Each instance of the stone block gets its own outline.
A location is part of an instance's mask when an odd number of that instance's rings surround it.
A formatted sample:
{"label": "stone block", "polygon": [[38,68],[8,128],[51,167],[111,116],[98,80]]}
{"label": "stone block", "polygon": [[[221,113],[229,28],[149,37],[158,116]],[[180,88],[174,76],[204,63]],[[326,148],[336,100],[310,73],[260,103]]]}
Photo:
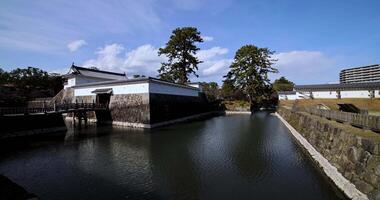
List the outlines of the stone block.
{"label": "stone block", "polygon": [[369,194],[373,189],[374,191],[374,187],[362,180],[357,180],[355,181],[354,182],[354,183],[357,188],[357,189],[366,194]]}
{"label": "stone block", "polygon": [[379,189],[375,189],[377,190],[373,190],[370,194],[369,196],[370,198],[371,199],[376,200],[380,200],[380,190]]}
{"label": "stone block", "polygon": [[358,162],[358,155],[357,148],[356,148],[352,146],[352,147],[349,148],[348,153],[348,158],[351,162],[356,163]]}

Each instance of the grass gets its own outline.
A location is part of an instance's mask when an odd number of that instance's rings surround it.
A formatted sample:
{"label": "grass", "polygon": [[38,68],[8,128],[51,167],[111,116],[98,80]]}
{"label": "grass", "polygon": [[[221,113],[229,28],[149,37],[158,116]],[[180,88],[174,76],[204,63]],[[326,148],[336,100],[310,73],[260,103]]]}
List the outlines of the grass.
{"label": "grass", "polygon": [[[361,109],[363,109],[368,110],[370,114],[379,115],[380,115],[380,99],[305,99],[301,100],[297,100],[297,104],[301,109],[302,110],[306,107],[313,106],[319,104],[324,104],[329,107],[333,110],[338,110],[338,107],[337,103],[350,103]],[[292,100],[281,100],[279,104],[281,105],[279,106],[285,106],[292,107],[293,105],[296,101]]]}

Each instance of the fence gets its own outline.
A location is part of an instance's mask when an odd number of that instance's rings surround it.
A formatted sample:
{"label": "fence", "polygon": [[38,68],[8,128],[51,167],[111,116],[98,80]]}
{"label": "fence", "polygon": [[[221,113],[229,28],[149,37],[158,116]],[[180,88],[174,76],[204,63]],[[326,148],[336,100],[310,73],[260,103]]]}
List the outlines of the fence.
{"label": "fence", "polygon": [[25,107],[0,107],[0,116],[5,115],[23,114],[25,115],[35,113],[46,113],[57,112],[64,113],[69,112],[75,110],[91,110],[104,109],[108,109],[108,105],[104,104],[88,103],[65,103],[61,104],[53,104],[53,106],[44,107],[40,108],[36,108],[32,107],[33,108]]}
{"label": "fence", "polygon": [[327,110],[312,108],[308,107],[310,108],[305,108],[305,111],[312,114],[329,119],[335,120],[336,121],[350,124],[354,126],[372,130],[378,132],[380,132],[380,117],[376,116],[369,115],[363,114],[359,114],[346,112]]}

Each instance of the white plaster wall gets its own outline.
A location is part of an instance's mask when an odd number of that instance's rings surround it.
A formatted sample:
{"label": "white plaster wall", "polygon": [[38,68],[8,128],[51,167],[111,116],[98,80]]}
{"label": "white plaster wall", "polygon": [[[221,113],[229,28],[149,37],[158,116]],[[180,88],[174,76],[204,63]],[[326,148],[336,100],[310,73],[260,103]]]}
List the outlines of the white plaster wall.
{"label": "white plaster wall", "polygon": [[189,96],[198,96],[199,92],[199,90],[197,89],[193,89],[181,87],[172,86],[170,85],[157,83],[153,82],[154,83],[150,83],[149,92],[153,93],[164,94],[176,95]]}
{"label": "white plaster wall", "polygon": [[380,90],[375,90],[375,98],[380,98]]}
{"label": "white plaster wall", "polygon": [[359,90],[355,91],[341,91],[341,98],[370,98],[370,94],[368,90]]}
{"label": "white plaster wall", "polygon": [[191,84],[187,84],[192,87],[198,88],[201,93],[203,91],[200,83],[189,83]]}
{"label": "white plaster wall", "polygon": [[297,99],[297,95],[295,94],[289,94],[291,95],[287,95],[287,99],[290,100],[296,100]]}
{"label": "white plaster wall", "polygon": [[296,99],[310,99],[310,93],[308,92],[298,92],[297,90],[296,95]]}
{"label": "white plaster wall", "polygon": [[296,94],[292,94],[284,95],[286,94],[283,94],[279,95],[279,100],[296,100],[297,99],[297,95]]}
{"label": "white plaster wall", "polygon": [[[341,98],[370,98],[370,92],[367,90],[353,90],[349,91],[341,91]],[[337,99],[337,95],[336,91],[332,91],[331,93],[328,91],[314,91],[313,93],[313,97],[316,99]],[[310,93],[308,92],[298,92],[297,90],[297,99],[305,99],[306,96],[307,100],[310,96]],[[375,98],[380,98],[380,90],[375,90]]]}
{"label": "white plaster wall", "polygon": [[152,82],[154,83],[140,83],[120,85],[108,86],[92,86],[81,88],[75,88],[74,93],[75,96],[84,96],[97,95],[91,92],[97,89],[101,89],[112,88],[113,92],[113,94],[128,94],[149,93],[168,94],[172,95],[193,96],[198,96],[199,90],[195,89],[186,88],[182,87],[178,87],[165,84],[156,83]]}
{"label": "white plaster wall", "polygon": [[110,86],[103,86],[91,87],[79,88],[75,88],[74,93],[75,96],[84,96],[97,95],[91,92],[95,90],[96,89],[101,89],[112,88],[113,92],[113,94],[129,94],[148,93],[149,91],[149,84],[147,83],[137,83],[135,84],[118,85]]}
{"label": "white plaster wall", "polygon": [[72,78],[68,78],[66,86],[65,84],[64,86],[65,90],[66,88],[74,86],[76,81],[75,79],[77,78],[74,77]]}
{"label": "white plaster wall", "polygon": [[313,93],[313,97],[316,99],[337,99],[337,92],[335,91],[314,91]]}

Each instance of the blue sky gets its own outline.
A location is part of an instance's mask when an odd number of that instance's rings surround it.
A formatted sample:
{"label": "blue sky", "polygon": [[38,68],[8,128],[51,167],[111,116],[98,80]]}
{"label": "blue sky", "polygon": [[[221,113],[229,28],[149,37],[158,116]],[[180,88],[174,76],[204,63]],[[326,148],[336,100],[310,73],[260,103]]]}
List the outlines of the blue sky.
{"label": "blue sky", "polygon": [[199,58],[204,61],[199,67],[199,78],[192,77],[192,81],[216,81],[220,83],[229,66],[237,49],[246,44],[254,44],[260,47],[267,47],[277,52],[274,57],[278,59],[276,66],[279,70],[278,74],[270,76],[273,79],[280,76],[285,76],[298,84],[326,83],[338,81],[339,70],[349,67],[380,63],[380,1],[372,0],[311,1],[299,0],[236,1],[230,0],[138,0],[109,0],[105,1],[95,0],[90,1],[80,0],[73,1],[63,0],[1,0],[0,5],[0,67],[9,70],[19,67],[35,66],[51,72],[65,73],[73,61],[78,65],[93,66],[106,70],[123,71],[129,75],[138,74],[156,76],[161,63],[165,58],[157,56],[157,49],[165,44],[174,28],[185,26],[196,26],[206,41],[200,45]]}

